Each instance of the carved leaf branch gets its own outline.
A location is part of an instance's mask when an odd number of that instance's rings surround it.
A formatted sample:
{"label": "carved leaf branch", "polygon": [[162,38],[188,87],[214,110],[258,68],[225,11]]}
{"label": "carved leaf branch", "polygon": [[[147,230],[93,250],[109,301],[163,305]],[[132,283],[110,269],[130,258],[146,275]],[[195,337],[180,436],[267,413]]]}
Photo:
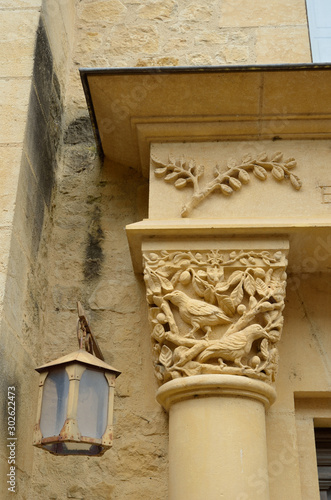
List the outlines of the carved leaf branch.
{"label": "carved leaf branch", "polygon": [[[242,374],[263,380],[274,380],[277,366],[278,352],[275,346],[279,339],[282,331],[286,276],[285,272],[286,262],[285,255],[279,251],[232,251],[221,253],[218,249],[205,252],[170,252],[144,253],[145,271],[145,280],[147,287],[147,298],[150,305],[149,315],[152,326],[153,349],[156,374],[161,383],[176,377],[202,373],[229,373]],[[185,324],[192,326],[197,325],[186,334]],[[177,325],[178,315],[182,318],[184,324]]]}
{"label": "carved leaf branch", "polygon": [[226,169],[222,171],[217,163],[214,170],[214,179],[207,183],[204,187],[200,186],[200,180],[204,173],[204,166],[196,164],[195,160],[185,160],[182,156],[179,160],[169,156],[168,162],[164,163],[157,159],[152,157],[151,162],[155,168],[154,173],[157,178],[163,178],[165,182],[174,184],[177,189],[182,189],[192,184],[193,189],[193,194],[191,199],[182,209],[181,216],[186,217],[206,198],[215,191],[219,191],[220,195],[230,196],[236,191],[240,190],[242,186],[249,183],[251,178],[251,174],[261,181],[265,181],[270,171],[272,176],[277,182],[289,181],[295,190],[301,190],[302,183],[298,176],[290,172],[297,164],[294,158],[290,158],[284,161],[282,152],[277,152],[269,159],[265,151],[254,158],[250,155],[246,155],[239,163],[232,159],[228,160]]}

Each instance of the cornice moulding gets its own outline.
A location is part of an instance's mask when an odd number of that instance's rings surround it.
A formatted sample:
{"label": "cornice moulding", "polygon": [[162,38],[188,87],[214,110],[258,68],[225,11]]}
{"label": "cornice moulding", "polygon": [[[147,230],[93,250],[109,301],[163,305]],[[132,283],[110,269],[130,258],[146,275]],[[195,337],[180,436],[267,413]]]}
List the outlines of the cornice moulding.
{"label": "cornice moulding", "polygon": [[236,140],[293,139],[331,139],[331,66],[324,64],[300,65],[192,67],[180,68],[97,68],[80,70],[82,80],[99,150],[107,159],[140,170],[147,178],[149,167],[149,151],[151,142],[190,142]]}
{"label": "cornice moulding", "polygon": [[177,245],[198,238],[200,247],[202,238],[210,248],[210,240],[219,241],[225,239],[246,238],[253,239],[262,237],[271,241],[276,237],[290,240],[289,262],[288,269],[289,273],[330,272],[331,266],[331,242],[330,231],[331,225],[330,220],[325,217],[307,220],[295,218],[277,219],[265,219],[253,220],[237,219],[233,220],[199,219],[152,220],[148,219],[126,226],[126,230],[134,269],[136,273],[143,273],[142,256],[142,248],[143,244],[151,249],[161,248],[166,238],[168,248],[171,240],[175,241]]}

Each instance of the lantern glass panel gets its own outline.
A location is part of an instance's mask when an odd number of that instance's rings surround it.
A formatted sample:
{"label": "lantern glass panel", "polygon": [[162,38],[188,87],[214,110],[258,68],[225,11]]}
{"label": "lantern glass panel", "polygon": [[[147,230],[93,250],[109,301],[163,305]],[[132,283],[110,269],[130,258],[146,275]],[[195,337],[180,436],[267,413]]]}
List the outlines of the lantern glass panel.
{"label": "lantern glass panel", "polygon": [[88,368],[87,367],[81,378],[79,390],[79,395],[77,415],[78,426],[82,436],[87,436],[93,438],[101,438],[105,431],[107,425],[108,409],[109,387],[108,383],[105,377],[104,372]]}
{"label": "lantern glass panel", "polygon": [[69,379],[64,367],[61,367],[53,370],[49,373],[45,381],[44,385],[42,407],[41,412],[40,427],[43,437],[48,437],[58,435],[62,428],[66,419],[67,405],[69,386]]}

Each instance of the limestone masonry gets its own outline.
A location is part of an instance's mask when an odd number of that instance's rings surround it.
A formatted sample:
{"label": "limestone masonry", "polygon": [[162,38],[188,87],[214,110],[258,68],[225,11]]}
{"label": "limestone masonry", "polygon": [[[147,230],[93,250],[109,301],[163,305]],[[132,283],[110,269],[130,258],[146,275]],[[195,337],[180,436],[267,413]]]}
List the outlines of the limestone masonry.
{"label": "limestone masonry", "polygon": [[[330,169],[331,147],[331,75],[329,65],[312,67],[306,0],[48,0],[1,0],[0,5],[0,360],[0,385],[3,414],[1,421],[1,499],[34,500],[88,499],[95,500],[319,500],[331,487],[331,476],[322,484],[318,474],[314,428],[331,429],[331,182]],[[115,388],[113,447],[101,457],[57,456],[32,446],[38,396],[38,376],[34,368],[77,350],[77,299],[82,303],[107,363],[122,371]],[[15,388],[15,439],[8,441],[8,395]],[[80,73],[79,68],[118,68],[117,72]],[[331,468],[331,448],[328,439],[323,463]]]}

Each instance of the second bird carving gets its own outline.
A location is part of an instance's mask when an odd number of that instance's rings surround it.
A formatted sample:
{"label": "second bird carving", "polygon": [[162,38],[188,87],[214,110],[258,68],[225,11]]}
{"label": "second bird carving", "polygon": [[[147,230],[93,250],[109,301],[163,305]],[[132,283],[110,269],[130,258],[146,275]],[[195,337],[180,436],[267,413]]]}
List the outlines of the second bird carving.
{"label": "second bird carving", "polygon": [[184,376],[207,373],[226,373],[242,375],[270,382],[274,380],[277,369],[278,356],[277,343],[280,338],[282,329],[286,278],[286,255],[281,251],[235,251],[223,253],[217,250],[206,252],[169,252],[165,251],[145,254],[145,278],[151,323],[156,375],[161,382]]}

